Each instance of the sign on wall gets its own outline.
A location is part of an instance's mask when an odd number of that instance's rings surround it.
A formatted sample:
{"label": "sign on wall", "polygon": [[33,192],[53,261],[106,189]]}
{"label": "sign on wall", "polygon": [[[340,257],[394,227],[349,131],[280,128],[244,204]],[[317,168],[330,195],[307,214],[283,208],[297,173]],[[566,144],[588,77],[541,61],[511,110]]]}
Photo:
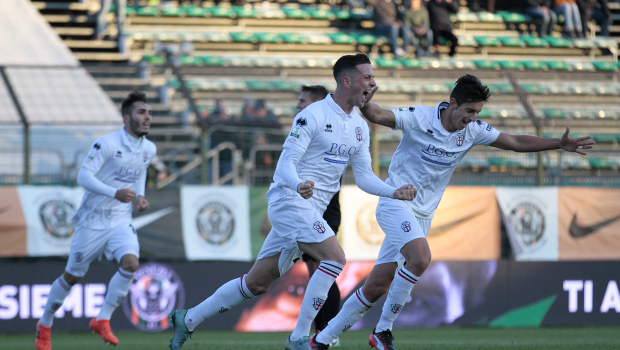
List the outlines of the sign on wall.
{"label": "sign on wall", "polygon": [[202,186],[186,185],[181,188],[181,203],[183,235],[186,257],[190,260],[223,260],[246,261],[252,260],[250,242],[249,207],[249,191],[247,186]]}

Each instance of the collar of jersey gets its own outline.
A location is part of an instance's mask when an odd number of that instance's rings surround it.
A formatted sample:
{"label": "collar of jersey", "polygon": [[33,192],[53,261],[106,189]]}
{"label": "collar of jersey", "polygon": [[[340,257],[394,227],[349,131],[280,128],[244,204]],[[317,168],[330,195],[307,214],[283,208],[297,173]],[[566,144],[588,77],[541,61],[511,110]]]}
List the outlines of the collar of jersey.
{"label": "collar of jersey", "polygon": [[126,130],[124,126],[121,130],[121,139],[124,146],[125,146],[132,151],[136,151],[141,145],[142,143],[143,137],[140,138],[136,148],[134,149],[132,144],[129,139],[130,135],[129,135]]}
{"label": "collar of jersey", "polygon": [[334,110],[335,113],[344,118],[351,118],[353,113],[355,113],[355,109],[352,110],[351,114],[348,114],[342,110],[342,109],[333,99],[332,94],[328,94],[328,95],[325,99],[330,107]]}
{"label": "collar of jersey", "polygon": [[432,119],[432,124],[433,128],[437,130],[443,135],[448,136],[452,134],[444,128],[441,122],[440,114],[441,110],[446,109],[450,106],[448,101],[441,101],[441,102],[437,104],[434,111],[434,115]]}

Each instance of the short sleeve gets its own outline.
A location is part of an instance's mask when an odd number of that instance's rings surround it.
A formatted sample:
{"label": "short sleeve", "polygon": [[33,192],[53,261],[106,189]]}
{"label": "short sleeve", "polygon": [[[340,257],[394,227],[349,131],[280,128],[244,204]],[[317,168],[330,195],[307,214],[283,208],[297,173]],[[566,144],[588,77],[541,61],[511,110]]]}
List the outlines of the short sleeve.
{"label": "short sleeve", "polygon": [[414,125],[415,113],[416,108],[412,106],[413,107],[403,107],[395,108],[391,110],[395,116],[395,130],[400,130],[405,131],[413,129]]}
{"label": "short sleeve", "polygon": [[482,145],[487,146],[495,142],[499,136],[500,132],[487,123],[480,120],[476,120],[473,124],[477,130],[477,134],[475,139],[474,144],[478,145],[478,144]]}
{"label": "short sleeve", "polygon": [[283,145],[284,148],[290,148],[298,151],[304,154],[318,127],[318,123],[314,115],[304,110],[296,116],[291,129]]}

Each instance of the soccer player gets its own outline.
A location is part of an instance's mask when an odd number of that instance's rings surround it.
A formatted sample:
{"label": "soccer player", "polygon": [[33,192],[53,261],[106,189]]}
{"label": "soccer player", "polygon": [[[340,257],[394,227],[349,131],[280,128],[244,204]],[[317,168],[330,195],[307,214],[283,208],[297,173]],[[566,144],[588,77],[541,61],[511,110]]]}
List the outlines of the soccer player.
{"label": "soccer player", "polygon": [[[338,285],[334,282],[329,291],[323,307],[319,311],[314,321],[315,325],[317,331],[321,331],[326,327],[328,322],[338,313],[340,309],[341,297]],[[310,86],[302,85],[300,94],[296,108],[301,112],[304,108],[317,101],[322,100],[329,94],[325,87],[318,85]],[[341,222],[341,215],[339,199],[339,191],[334,194],[325,211],[323,217],[331,229],[336,235]],[[318,268],[319,261],[304,253],[301,258],[307,265],[310,278]],[[339,338],[336,337],[330,345],[335,347],[339,342]]]}
{"label": "soccer player", "polygon": [[77,183],[86,189],[81,205],[72,219],[76,227],[65,272],[52,283],[43,315],[37,324],[36,350],[52,350],[50,335],[54,314],[60,307],[74,285],[86,274],[90,264],[104,254],[109,259],[115,258],[120,265],[118,270],[109,283],[106,296],[99,314],[90,321],[90,328],[101,336],[106,343],[117,345],[119,342],[112,332],[109,322],[112,314],[126,296],[132,283],[134,274],[138,267],[139,247],[136,231],[132,226],[132,200],[137,197],[137,207],[140,212],[149,209],[149,203],[144,196],[147,169],[156,152],[156,146],[144,137],[148,134],[152,117],[152,111],[143,92],[134,91],[123,100],[121,109],[124,128],[99,138],[93,144],[78,174]]}
{"label": "soccer player", "polygon": [[296,116],[292,129],[284,143],[284,148],[277,165],[273,181],[267,194],[268,205],[268,215],[273,227],[266,239],[255,263],[247,275],[234,279],[223,285],[212,295],[196,307],[188,310],[175,310],[171,316],[174,332],[170,347],[174,350],[180,349],[197,325],[209,317],[226,311],[244,301],[266,292],[272,283],[283,274],[305,253],[320,262],[317,272],[313,274],[306,289],[296,327],[286,343],[285,350],[309,349],[309,335],[311,324],[326,298],[328,291],[346,263],[344,253],[330,228],[322,217],[327,205],[340,186],[339,180],[350,162],[358,186],[367,193],[395,199],[412,200],[416,193],[412,185],[405,185],[397,189],[383,182],[372,173],[369,147],[369,134],[367,122],[353,109],[363,106],[371,89],[376,86],[370,60],[363,54],[343,56],[334,64],[333,73],[337,86],[335,93],[307,107]]}
{"label": "soccer player", "polygon": [[501,133],[486,123],[477,119],[479,113],[490,96],[489,88],[473,75],[466,75],[458,79],[448,101],[441,102],[434,108],[422,106],[417,106],[385,110],[370,101],[378,87],[374,88],[368,95],[366,103],[361,109],[363,115],[371,122],[403,131],[402,138],[390,164],[387,185],[398,186],[402,183],[413,183],[418,192],[413,201],[396,201],[386,198],[380,198],[376,211],[377,221],[386,235],[381,247],[377,260],[363,287],[347,300],[339,313],[322,332],[310,338],[311,349],[327,349],[331,340],[359,321],[381,296],[388,292],[379,323],[369,336],[369,345],[381,350],[395,350],[391,331],[393,323],[409,297],[414,286],[426,269],[431,259],[431,252],[426,237],[429,231],[434,213],[453,173],[459,162],[472,147],[480,144],[517,152],[535,152],[547,150],[560,149],[585,155],[582,149],[591,149],[594,142],[584,142],[591,137],[572,138],[568,136],[569,127],[560,139],[553,139]]}

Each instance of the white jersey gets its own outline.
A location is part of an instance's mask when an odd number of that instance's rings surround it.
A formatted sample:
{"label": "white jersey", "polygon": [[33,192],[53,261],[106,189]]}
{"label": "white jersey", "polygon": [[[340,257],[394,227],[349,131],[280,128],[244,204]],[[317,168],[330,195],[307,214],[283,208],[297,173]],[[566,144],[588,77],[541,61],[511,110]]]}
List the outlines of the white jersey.
{"label": "white jersey", "polygon": [[[282,146],[294,150],[303,154],[296,168],[298,176],[303,181],[312,180],[316,189],[334,194],[340,189],[340,179],[350,162],[355,166],[370,166],[371,160],[369,149],[370,139],[368,126],[365,120],[353,110],[350,114],[345,113],[333,99],[331,94],[324,99],[313,103],[297,114],[290,133]],[[276,172],[266,199],[271,202],[290,194],[297,194],[296,190],[287,187],[285,180]]]}
{"label": "white jersey", "polygon": [[93,229],[110,229],[122,224],[130,224],[132,219],[131,215],[133,207],[131,203],[124,203],[114,198],[116,190],[129,188],[135,191],[136,196],[144,196],[147,169],[156,152],[156,145],[142,136],[139,140],[131,139],[124,128],[97,139],[93,144],[88,155],[83,162],[78,181],[86,190],[79,209],[72,219],[76,225]]}
{"label": "white jersey", "polygon": [[487,146],[496,141],[500,133],[495,129],[485,122],[478,120],[467,125],[465,129],[450,133],[441,125],[440,111],[449,107],[449,102],[441,102],[434,108],[419,105],[412,107],[396,108],[392,110],[395,116],[395,128],[403,131],[402,138],[394,154],[389,167],[389,176],[385,183],[397,187],[407,184],[413,184],[418,191],[415,199],[409,202],[415,212],[422,217],[431,218],[440,201],[452,174],[460,161],[473,146],[481,144]]}

